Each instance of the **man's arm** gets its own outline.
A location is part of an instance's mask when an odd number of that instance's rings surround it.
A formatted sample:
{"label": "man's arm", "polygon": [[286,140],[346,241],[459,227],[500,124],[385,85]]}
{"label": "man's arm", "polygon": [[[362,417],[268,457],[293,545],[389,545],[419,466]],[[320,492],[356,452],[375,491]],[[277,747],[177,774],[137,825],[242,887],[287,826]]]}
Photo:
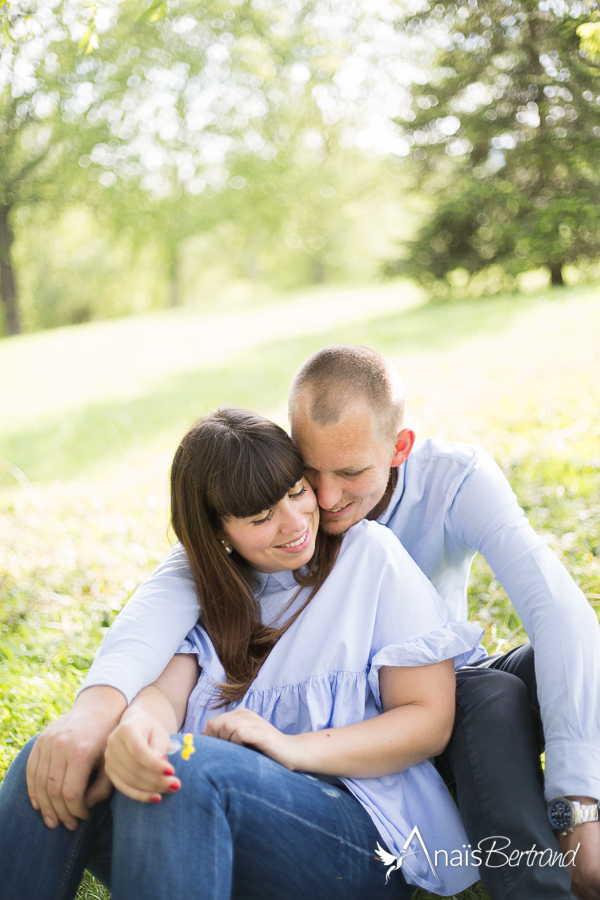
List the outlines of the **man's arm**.
{"label": "man's arm", "polygon": [[164,561],[147,581],[137,589],[109,630],[96,654],[91,668],[79,692],[96,685],[108,685],[122,692],[128,703],[146,686],[154,682],[163,671],[187,634],[199,619],[199,604],[192,575],[183,547],[178,542]]}
{"label": "man's arm", "polygon": [[600,797],[600,630],[596,614],[563,566],[541,537],[532,530],[500,468],[482,451],[457,493],[449,512],[450,524],[458,539],[484,556],[515,606],[534,649],[537,682],[546,746],[545,793],[548,800],[561,796],[576,795]]}
{"label": "man's arm", "polygon": [[[78,819],[87,818],[89,808],[109,794],[111,788],[102,768],[107,737],[118,723],[126,706],[141,689],[156,680],[172,658],[185,636],[197,622],[199,610],[193,579],[182,547],[177,544],[149,580],[139,587],[108,632],[78,695],[75,705],[67,714],[51,724],[38,738],[30,757],[27,772],[29,793],[33,806],[40,809],[48,827],[56,827],[61,820],[69,829],[76,827]],[[94,769],[99,773],[88,791],[88,782]]]}

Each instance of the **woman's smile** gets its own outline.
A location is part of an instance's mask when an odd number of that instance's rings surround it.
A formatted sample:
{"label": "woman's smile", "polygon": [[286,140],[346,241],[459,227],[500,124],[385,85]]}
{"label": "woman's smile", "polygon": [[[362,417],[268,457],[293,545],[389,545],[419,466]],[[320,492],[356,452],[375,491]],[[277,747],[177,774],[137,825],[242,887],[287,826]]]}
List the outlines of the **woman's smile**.
{"label": "woman's smile", "polygon": [[298,552],[304,549],[308,543],[310,538],[310,528],[307,528],[305,532],[298,540],[278,545],[280,549],[292,550]]}

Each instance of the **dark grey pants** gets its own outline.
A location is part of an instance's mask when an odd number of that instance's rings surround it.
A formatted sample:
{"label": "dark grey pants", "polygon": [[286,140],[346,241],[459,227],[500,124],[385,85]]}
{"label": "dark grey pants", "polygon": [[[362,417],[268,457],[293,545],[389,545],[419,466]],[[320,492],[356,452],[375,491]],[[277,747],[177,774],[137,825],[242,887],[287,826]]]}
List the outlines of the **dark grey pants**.
{"label": "dark grey pants", "polygon": [[[492,837],[497,835],[496,849],[505,844],[500,838],[510,839],[510,846],[503,851],[508,855],[514,850],[560,850],[558,842],[550,827],[546,811],[540,755],[543,750],[543,735],[536,688],[533,653],[531,645],[523,645],[506,654],[486,659],[457,673],[457,703],[455,724],[451,741],[436,763],[447,783],[455,783],[459,807],[472,848],[479,844],[487,850],[492,849]],[[569,869],[553,865],[539,865],[539,855],[532,866],[527,864],[532,857],[523,856],[518,866],[502,865],[503,858],[500,852],[484,853],[480,873],[481,879],[492,900],[571,900]]]}

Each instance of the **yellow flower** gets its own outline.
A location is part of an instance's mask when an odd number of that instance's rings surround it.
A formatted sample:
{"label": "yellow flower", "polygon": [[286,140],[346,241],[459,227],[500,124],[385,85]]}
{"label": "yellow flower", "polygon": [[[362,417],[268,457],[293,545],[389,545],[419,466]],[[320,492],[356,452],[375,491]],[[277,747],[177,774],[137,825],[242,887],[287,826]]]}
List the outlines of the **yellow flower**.
{"label": "yellow flower", "polygon": [[196,752],[193,743],[193,733],[186,733],[183,737],[183,742],[184,746],[181,755],[183,759],[187,761],[191,755]]}

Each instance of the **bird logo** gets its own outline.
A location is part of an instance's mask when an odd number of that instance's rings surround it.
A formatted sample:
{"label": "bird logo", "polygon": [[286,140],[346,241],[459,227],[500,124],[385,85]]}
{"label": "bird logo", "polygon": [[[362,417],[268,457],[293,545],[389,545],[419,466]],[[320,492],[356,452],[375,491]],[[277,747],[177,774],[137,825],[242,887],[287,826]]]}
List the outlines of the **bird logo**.
{"label": "bird logo", "polygon": [[[439,881],[439,878],[434,867],[429,854],[417,826],[415,826],[406,840],[401,850],[399,855],[395,855],[385,850],[377,843],[376,855],[384,865],[389,867],[386,876],[386,883],[387,885],[391,873],[401,869],[403,863],[406,858],[419,852],[424,852],[434,877]],[[421,849],[411,850],[408,849],[412,840],[416,837],[421,845]]]}
{"label": "bird logo", "polygon": [[414,855],[417,851],[412,851],[409,853],[403,850],[400,856],[396,856],[385,850],[377,842],[377,848],[376,855],[378,856],[385,866],[389,866],[386,876],[386,885],[392,872],[401,868],[405,858],[410,855]]}

